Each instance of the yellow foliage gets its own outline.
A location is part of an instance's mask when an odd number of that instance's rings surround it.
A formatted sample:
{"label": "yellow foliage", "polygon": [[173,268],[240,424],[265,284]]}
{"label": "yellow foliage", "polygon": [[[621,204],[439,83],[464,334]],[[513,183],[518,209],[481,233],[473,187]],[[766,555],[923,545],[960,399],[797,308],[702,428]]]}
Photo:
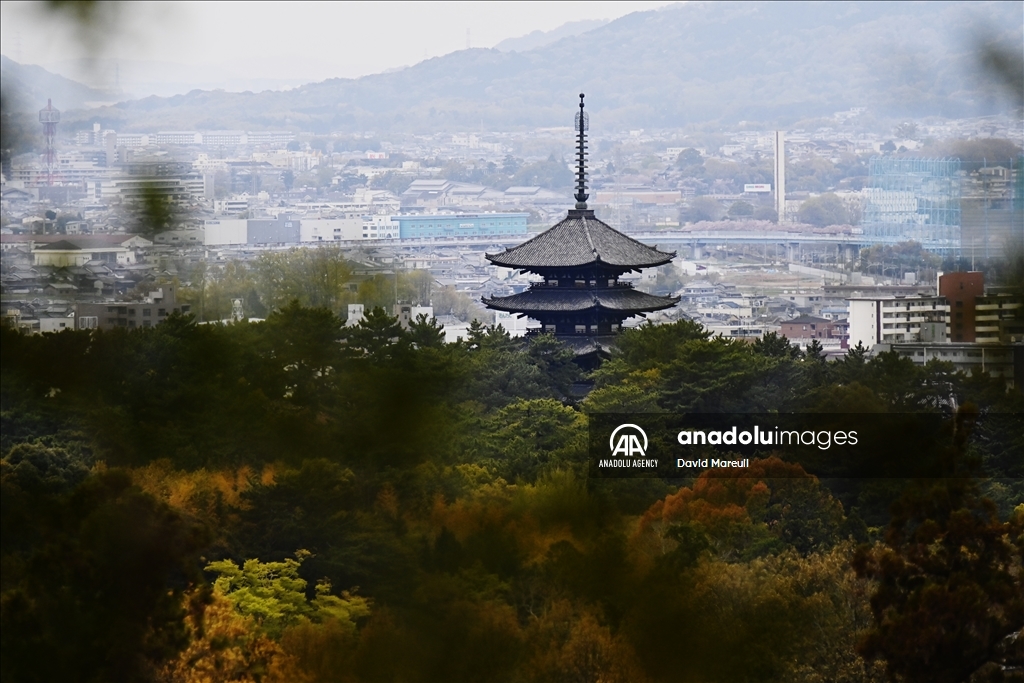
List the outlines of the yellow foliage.
{"label": "yellow foliage", "polygon": [[295,657],[286,653],[280,645],[259,632],[256,623],[239,615],[228,600],[215,592],[210,603],[200,619],[191,613],[185,621],[193,636],[192,642],[180,655],[165,666],[158,679],[162,683],[308,683],[311,679],[299,669]]}
{"label": "yellow foliage", "polygon": [[526,565],[536,565],[544,561],[551,546],[564,540],[578,546],[569,524],[563,521],[544,523],[545,505],[549,502],[544,494],[548,493],[542,485],[509,486],[499,479],[490,491],[486,491],[479,497],[461,498],[449,504],[440,497],[435,498],[430,517],[431,532],[435,537],[445,527],[461,542],[490,529],[502,529],[514,538]]}
{"label": "yellow foliage", "polygon": [[567,600],[559,600],[552,603],[542,615],[532,619],[526,633],[533,655],[526,666],[529,679],[537,681],[567,681],[612,683],[643,682],[646,678],[632,648],[621,635],[613,636],[608,627],[603,625],[592,610],[575,606]]}
{"label": "yellow foliage", "polygon": [[209,518],[223,514],[217,509],[221,506],[236,508],[243,506],[242,494],[252,486],[253,481],[257,480],[265,486],[274,483],[276,472],[274,465],[266,465],[258,473],[248,466],[242,466],[236,469],[209,470],[202,468],[195,470],[176,470],[168,460],[158,460],[146,466],[130,470],[134,484],[180,511],[199,518]]}

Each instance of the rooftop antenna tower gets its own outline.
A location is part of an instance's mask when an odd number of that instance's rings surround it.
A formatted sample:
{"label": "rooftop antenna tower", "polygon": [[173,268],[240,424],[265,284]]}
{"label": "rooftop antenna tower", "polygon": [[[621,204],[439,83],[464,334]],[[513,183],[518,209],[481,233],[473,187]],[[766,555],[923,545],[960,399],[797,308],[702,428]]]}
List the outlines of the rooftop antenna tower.
{"label": "rooftop antenna tower", "polygon": [[52,107],[52,102],[49,98],[47,107],[39,111],[39,121],[43,126],[43,132],[45,141],[44,162],[46,170],[47,181],[47,185],[52,186],[54,182],[56,163],[55,140],[57,125],[60,120],[60,111]]}
{"label": "rooftop antenna tower", "polygon": [[586,132],[589,128],[589,116],[584,110],[584,93],[580,93],[579,111],[575,117],[575,129],[578,133],[578,157],[577,180],[575,197],[576,201],[575,208],[579,210],[586,210],[589,196],[586,192],[586,182],[585,159],[587,155],[586,148]]}

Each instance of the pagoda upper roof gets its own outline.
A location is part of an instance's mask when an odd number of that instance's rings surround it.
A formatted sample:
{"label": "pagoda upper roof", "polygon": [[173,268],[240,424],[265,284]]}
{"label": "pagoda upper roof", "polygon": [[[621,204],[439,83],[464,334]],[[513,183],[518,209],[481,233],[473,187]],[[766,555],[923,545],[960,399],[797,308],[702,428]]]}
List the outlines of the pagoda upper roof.
{"label": "pagoda upper roof", "polygon": [[679,301],[679,297],[665,297],[648,294],[631,288],[621,287],[602,289],[585,289],[534,287],[523,292],[504,297],[496,297],[482,300],[488,307],[500,310],[524,313],[528,315],[532,312],[579,312],[599,307],[614,311],[635,313],[659,310],[672,307]]}
{"label": "pagoda upper roof", "polygon": [[671,261],[676,254],[657,250],[625,235],[595,217],[593,210],[570,210],[567,217],[546,231],[516,247],[494,255],[486,256],[495,265],[526,270],[540,268],[575,267],[599,263],[629,269],[638,269],[662,265]]}

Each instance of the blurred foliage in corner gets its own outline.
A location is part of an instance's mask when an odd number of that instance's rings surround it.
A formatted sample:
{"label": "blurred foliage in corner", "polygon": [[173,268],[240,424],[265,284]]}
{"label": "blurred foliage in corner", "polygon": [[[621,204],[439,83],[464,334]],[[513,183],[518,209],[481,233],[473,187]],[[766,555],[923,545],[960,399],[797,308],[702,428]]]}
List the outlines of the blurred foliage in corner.
{"label": "blurred foliage in corner", "polygon": [[1006,88],[1018,113],[1024,113],[1024,62],[1021,55],[995,45],[987,39],[986,35],[979,35],[976,39],[982,46],[981,68]]}
{"label": "blurred foliage in corner", "polygon": [[35,145],[34,119],[25,111],[27,107],[23,106],[16,91],[4,83],[0,92],[0,164],[6,173],[12,158],[16,155],[31,151]]}
{"label": "blurred foliage in corner", "polygon": [[126,206],[126,227],[128,231],[150,238],[157,233],[179,227],[188,219],[188,210],[177,203],[174,198],[162,191],[155,178],[145,179],[139,198]]}
{"label": "blurred foliage in corner", "polygon": [[[14,87],[5,82],[0,91],[0,163],[6,172],[13,156],[33,150],[38,143],[37,125],[32,107]],[[76,36],[92,53],[96,52],[102,35],[108,32],[117,19],[118,3],[81,0],[51,0],[42,4],[51,14],[75,27]]]}
{"label": "blurred foliage in corner", "polygon": [[48,0],[42,4],[55,21],[63,22],[73,27],[76,37],[94,57],[101,49],[101,42],[117,29],[122,7],[121,3],[104,0]]}
{"label": "blurred foliage in corner", "polygon": [[[120,3],[105,1],[75,0],[52,0],[41,4],[41,10],[55,22],[71,27],[73,34],[91,58],[99,56],[103,49],[103,42],[118,30],[123,9]],[[20,154],[39,150],[42,142],[33,105],[11,82],[5,82],[0,96],[1,148],[3,169],[7,171],[12,158]],[[149,237],[161,231],[179,227],[188,219],[188,212],[159,188],[156,178],[151,178],[144,184],[139,199],[129,208],[126,227],[130,231]]]}

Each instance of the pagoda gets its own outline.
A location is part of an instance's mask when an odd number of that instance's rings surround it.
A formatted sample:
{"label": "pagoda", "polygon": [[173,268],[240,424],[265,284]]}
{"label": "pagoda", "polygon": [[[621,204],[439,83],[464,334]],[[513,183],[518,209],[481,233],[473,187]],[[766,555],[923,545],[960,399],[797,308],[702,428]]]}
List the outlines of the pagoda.
{"label": "pagoda", "polygon": [[578,161],[575,206],[564,219],[546,231],[518,246],[486,258],[493,264],[539,275],[544,279],[533,284],[524,292],[503,297],[484,298],[483,302],[488,308],[527,315],[541,323],[541,332],[554,334],[582,355],[600,350],[610,344],[627,318],[672,307],[680,300],[676,297],[656,296],[639,291],[619,279],[623,274],[669,263],[676,253],[659,251],[625,235],[595,217],[594,211],[587,208],[586,175],[586,133],[589,127],[581,92],[579,110],[576,116],[576,130],[578,134]]}

